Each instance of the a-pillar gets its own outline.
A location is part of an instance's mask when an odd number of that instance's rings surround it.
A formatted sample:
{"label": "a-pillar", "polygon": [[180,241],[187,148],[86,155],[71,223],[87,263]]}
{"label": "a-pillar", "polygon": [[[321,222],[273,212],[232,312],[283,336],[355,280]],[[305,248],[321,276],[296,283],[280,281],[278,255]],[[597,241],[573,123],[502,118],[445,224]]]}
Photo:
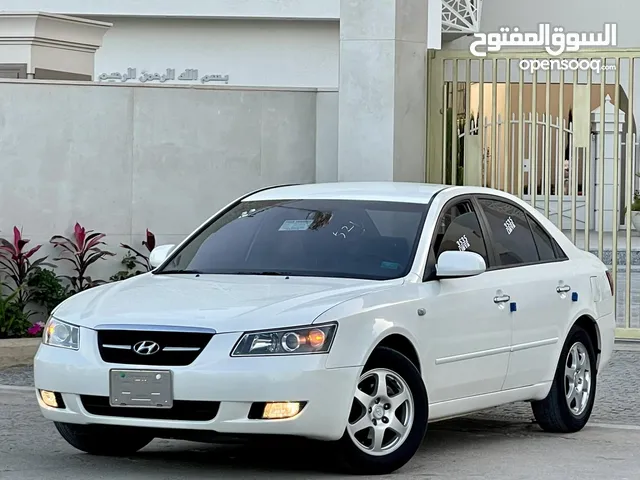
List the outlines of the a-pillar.
{"label": "a-pillar", "polygon": [[426,110],[426,58],[428,19],[427,14],[427,0],[341,0],[340,23],[340,57],[338,147],[338,181],[410,181],[421,182],[425,180]]}

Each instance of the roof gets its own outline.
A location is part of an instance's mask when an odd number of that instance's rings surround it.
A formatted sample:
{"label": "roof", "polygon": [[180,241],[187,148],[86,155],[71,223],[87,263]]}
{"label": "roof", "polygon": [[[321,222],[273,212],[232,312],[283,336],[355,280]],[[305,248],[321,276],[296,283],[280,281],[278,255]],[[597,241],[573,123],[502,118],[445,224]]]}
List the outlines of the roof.
{"label": "roof", "polygon": [[284,186],[266,189],[250,195],[243,200],[248,201],[283,200],[297,199],[325,199],[383,201],[427,204],[435,194],[449,186],[441,184],[431,184],[404,182],[339,182],[337,183],[324,183]]}

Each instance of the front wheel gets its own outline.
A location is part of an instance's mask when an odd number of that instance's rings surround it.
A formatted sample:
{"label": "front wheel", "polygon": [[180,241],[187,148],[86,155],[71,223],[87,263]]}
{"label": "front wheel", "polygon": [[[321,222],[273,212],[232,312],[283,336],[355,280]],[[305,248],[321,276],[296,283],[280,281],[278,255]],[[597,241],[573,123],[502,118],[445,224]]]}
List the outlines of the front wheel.
{"label": "front wheel", "polygon": [[575,325],[571,330],[563,347],[551,389],[547,397],[541,401],[532,402],[532,409],[536,420],[541,428],[545,431],[555,433],[572,433],[581,430],[587,423],[590,417],[595,400],[597,375],[596,368],[597,359],[594,347],[590,337],[584,329]]}
{"label": "front wheel", "polygon": [[379,348],[372,355],[358,381],[345,433],[338,444],[344,467],[351,473],[365,475],[380,475],[390,473],[400,468],[410,461],[420,447],[426,432],[428,420],[428,400],[425,385],[418,370],[408,358],[394,350],[386,348]]}
{"label": "front wheel", "polygon": [[56,428],[62,437],[73,447],[84,452],[95,455],[112,456],[123,456],[132,455],[150,443],[155,438],[142,429],[93,425],[80,425],[54,422]]}

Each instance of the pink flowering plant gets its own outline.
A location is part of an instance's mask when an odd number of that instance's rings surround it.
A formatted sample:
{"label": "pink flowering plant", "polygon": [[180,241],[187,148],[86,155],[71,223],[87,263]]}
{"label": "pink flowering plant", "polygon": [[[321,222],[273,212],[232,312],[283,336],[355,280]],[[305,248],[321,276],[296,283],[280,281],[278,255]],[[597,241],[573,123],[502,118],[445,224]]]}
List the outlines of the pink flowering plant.
{"label": "pink flowering plant", "polygon": [[50,241],[51,244],[62,251],[61,255],[54,260],[59,261],[68,261],[71,265],[76,275],[67,275],[62,277],[69,281],[71,288],[71,293],[76,293],[104,283],[105,281],[91,278],[88,274],[89,267],[99,261],[115,254],[101,248],[101,245],[105,245],[104,239],[105,234],[87,230],[77,222],[74,228],[73,234],[70,238],[59,235],[53,236]]}
{"label": "pink flowering plant", "polygon": [[[71,265],[73,274],[59,276],[54,271],[56,263],[47,263],[47,256],[37,255],[43,245],[30,245],[30,240],[23,237],[22,231],[17,227],[13,228],[11,239],[0,238],[0,283],[0,304],[0,338],[25,336],[36,337],[42,335],[46,324],[42,321],[33,322],[30,318],[36,313],[46,316],[58,305],[69,296],[107,282],[92,277],[90,273],[91,267],[99,261],[115,255],[105,249],[105,234],[86,229],[82,224],[76,223],[70,236],[54,235],[49,242],[59,254],[51,262],[66,262]],[[153,270],[148,257],[156,245],[156,237],[148,228],[140,247],[133,248],[130,244],[119,244],[127,252],[121,263],[127,268],[111,278],[114,282]],[[38,306],[38,312],[27,311],[27,306]]]}
{"label": "pink flowering plant", "polygon": [[41,335],[44,329],[45,323],[41,321],[37,322],[30,327],[27,331],[27,334],[31,336],[37,336]]}
{"label": "pink flowering plant", "polygon": [[37,245],[31,248],[26,248],[31,240],[23,238],[21,230],[14,226],[13,231],[13,239],[10,241],[4,238],[0,238],[0,268],[6,273],[7,279],[11,282],[9,288],[13,291],[19,290],[16,300],[24,309],[30,300],[30,289],[21,287],[26,286],[29,276],[37,269],[45,265],[53,267],[53,265],[45,263],[47,256],[34,259],[34,255],[39,251],[42,245]]}

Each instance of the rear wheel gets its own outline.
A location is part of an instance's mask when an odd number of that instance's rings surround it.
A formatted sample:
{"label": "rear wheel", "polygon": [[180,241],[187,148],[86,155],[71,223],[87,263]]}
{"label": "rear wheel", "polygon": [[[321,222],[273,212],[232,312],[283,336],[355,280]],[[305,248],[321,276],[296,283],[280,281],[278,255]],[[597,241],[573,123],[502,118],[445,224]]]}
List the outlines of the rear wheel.
{"label": "rear wheel", "polygon": [[391,473],[409,462],[419,448],[424,438],[427,426],[428,414],[427,392],[419,372],[412,362],[403,355],[389,348],[380,348],[373,353],[358,382],[346,430],[343,437],[338,443],[340,455],[346,468],[350,473],[368,475],[378,475]]}
{"label": "rear wheel", "polygon": [[595,399],[597,374],[596,369],[597,358],[593,344],[589,335],[584,329],[575,325],[570,332],[563,348],[550,392],[543,401],[532,402],[532,409],[536,420],[543,430],[555,433],[571,433],[581,430],[587,423],[591,415]]}
{"label": "rear wheel", "polygon": [[123,456],[132,455],[149,444],[154,438],[151,434],[145,433],[143,429],[120,427],[89,425],[80,425],[54,422],[55,426],[62,437],[73,447],[84,452],[95,455],[112,456]]}

